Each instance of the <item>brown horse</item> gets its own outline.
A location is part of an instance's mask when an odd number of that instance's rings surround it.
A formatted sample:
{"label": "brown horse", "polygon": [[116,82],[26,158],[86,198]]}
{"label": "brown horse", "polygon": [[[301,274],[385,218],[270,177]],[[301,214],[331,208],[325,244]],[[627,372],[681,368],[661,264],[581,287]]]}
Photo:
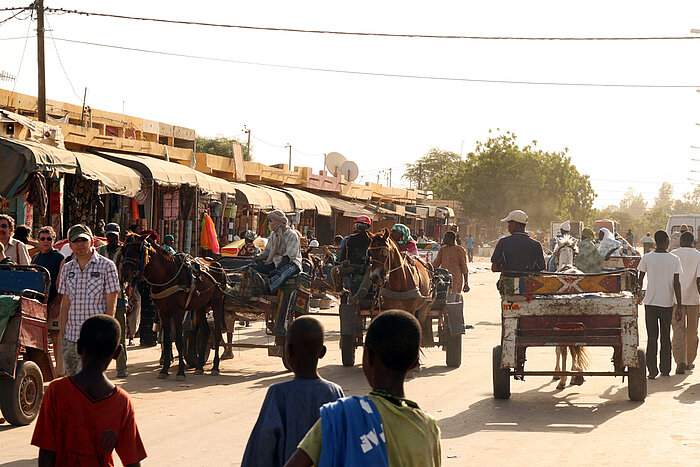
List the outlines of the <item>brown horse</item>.
{"label": "brown horse", "polygon": [[368,249],[371,262],[371,271],[370,276],[375,283],[383,283],[380,293],[383,309],[400,309],[415,315],[421,324],[422,328],[423,343],[427,345],[432,344],[432,323],[426,317],[432,301],[431,294],[431,275],[429,269],[419,260],[415,259],[409,260],[400,252],[398,246],[389,236],[389,231],[385,228],[382,232],[370,234],[371,242]]}
{"label": "brown horse", "polygon": [[223,308],[223,295],[219,287],[223,279],[220,266],[198,275],[193,283],[182,256],[170,254],[154,242],[146,240],[148,236],[129,233],[124,244],[124,263],[121,268],[123,277],[133,282],[144,279],[151,285],[151,293],[153,302],[158,309],[163,331],[162,356],[163,366],[158,376],[159,380],[167,377],[172,358],[171,337],[171,328],[175,330],[175,342],[179,355],[179,361],[176,379],[181,380],[185,378],[184,353],[182,326],[185,310],[194,310],[195,337],[201,328],[204,334],[200,346],[195,374],[203,374],[204,358],[210,330],[206,318],[207,310],[212,309],[214,313],[215,333],[214,332],[215,350],[214,362],[211,375],[219,374],[219,347],[221,339]]}

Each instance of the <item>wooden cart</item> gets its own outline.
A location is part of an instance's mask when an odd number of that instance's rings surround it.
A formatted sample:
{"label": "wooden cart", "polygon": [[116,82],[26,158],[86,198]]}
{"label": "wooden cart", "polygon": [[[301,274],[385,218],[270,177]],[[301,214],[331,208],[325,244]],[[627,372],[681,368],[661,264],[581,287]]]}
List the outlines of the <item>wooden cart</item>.
{"label": "wooden cart", "polygon": [[[646,365],[645,352],[639,348],[637,307],[638,303],[636,270],[621,270],[615,272],[600,274],[514,273],[503,273],[499,283],[502,300],[501,306],[502,322],[501,344],[493,348],[493,390],[495,398],[506,399],[510,397],[510,376],[523,380],[525,376],[617,376],[628,377],[628,395],[631,400],[639,401],[644,400],[647,394]],[[525,369],[526,348],[544,346],[605,346],[613,348],[613,371],[534,371]]]}
{"label": "wooden cart", "polygon": [[0,407],[6,420],[13,425],[26,425],[32,422],[38,414],[44,390],[44,381],[50,381],[56,376],[49,350],[46,321],[47,317],[47,296],[50,283],[48,270],[40,266],[0,265]]}
{"label": "wooden cart", "polygon": [[[446,351],[446,364],[450,367],[457,367],[461,366],[462,342],[462,335],[465,331],[462,295],[448,292],[451,285],[451,277],[448,271],[444,269],[437,269],[433,277],[432,303],[423,324],[423,333],[430,332],[430,338],[422,342],[422,347],[440,346]],[[381,299],[374,290],[370,290],[367,296],[362,298],[358,304],[347,303],[347,295],[343,296],[340,306],[341,353],[343,366],[354,366],[356,348],[363,346],[363,333],[367,326],[368,322],[382,312]],[[437,323],[437,340],[434,339],[434,323]]]}

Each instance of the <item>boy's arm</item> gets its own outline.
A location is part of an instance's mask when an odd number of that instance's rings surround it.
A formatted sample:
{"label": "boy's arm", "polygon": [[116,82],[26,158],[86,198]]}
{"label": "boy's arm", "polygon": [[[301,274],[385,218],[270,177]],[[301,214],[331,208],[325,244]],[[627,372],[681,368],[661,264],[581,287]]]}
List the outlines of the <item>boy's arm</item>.
{"label": "boy's arm", "polygon": [[55,466],[56,458],[56,452],[44,449],[40,449],[39,453],[38,462],[38,467],[51,467]]}
{"label": "boy's arm", "polygon": [[290,458],[285,464],[284,467],[309,467],[313,466],[313,462],[311,458],[302,450],[298,448]]}

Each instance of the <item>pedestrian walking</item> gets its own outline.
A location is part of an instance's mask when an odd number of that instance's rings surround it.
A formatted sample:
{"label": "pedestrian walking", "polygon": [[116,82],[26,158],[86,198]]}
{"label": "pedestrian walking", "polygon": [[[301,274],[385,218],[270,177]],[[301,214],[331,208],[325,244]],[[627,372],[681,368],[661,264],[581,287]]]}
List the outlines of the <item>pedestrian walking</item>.
{"label": "pedestrian walking", "polygon": [[68,232],[68,238],[74,259],[64,264],[59,281],[58,293],[63,295],[61,310],[61,328],[63,332],[63,353],[65,369],[68,376],[77,374],[81,367],[77,346],[81,326],[87,318],[99,314],[115,315],[118,295],[120,288],[117,268],[112,261],[97,253],[92,244],[93,237],[90,228],[83,224],[78,224],[71,227]]}
{"label": "pedestrian walking", "polygon": [[123,348],[119,356],[116,360],[117,378],[125,378],[128,376],[127,367],[127,348],[126,344],[127,322],[126,318],[128,303],[125,292],[127,286],[122,279],[121,274],[121,266],[123,262],[123,257],[122,248],[119,244],[120,226],[115,223],[110,223],[105,226],[105,234],[108,243],[98,249],[98,253],[104,257],[112,261],[116,266],[118,273],[120,290],[118,292],[115,318],[120,324],[122,332],[120,342]]}
{"label": "pedestrian walking", "polygon": [[325,356],[324,333],[323,325],[314,317],[304,316],[294,320],[290,325],[286,342],[287,360],[295,375],[291,381],[275,384],[269,387],[258,418],[249,438],[242,460],[241,467],[271,467],[282,466],[296,450],[299,443],[319,418],[321,406],[345,396],[342,388],[336,384],[320,377],[317,370],[319,360]]}
{"label": "pedestrian walking", "polygon": [[42,466],[71,466],[86,465],[113,466],[113,451],[117,453],[124,466],[138,466],[147,455],[136,424],[134,406],[127,392],[110,381],[104,374],[112,359],[117,358],[121,348],[118,341],[121,331],[115,318],[102,315],[89,317],[82,325],[77,345],[81,360],[82,370],[75,375],[52,381],[45,392],[32,438],[31,444],[40,448],[38,462]]}
{"label": "pedestrian walking", "polygon": [[625,235],[625,239],[629,244],[632,247],[634,247],[635,241],[635,237],[631,229],[628,229],[627,233]]}
{"label": "pedestrian walking", "polygon": [[465,241],[467,246],[467,252],[468,260],[469,262],[473,262],[474,252],[474,243],[475,241],[471,233],[470,233]]}
{"label": "pedestrian walking", "polygon": [[643,248],[643,254],[646,254],[645,255],[650,252],[655,248],[655,244],[654,240],[651,236],[650,232],[647,232],[645,236],[640,239],[640,243],[642,244]]}
{"label": "pedestrian walking", "polygon": [[686,369],[693,369],[698,347],[698,316],[700,308],[700,252],[693,247],[694,237],[691,232],[684,232],[680,239],[680,248],[676,249],[671,252],[680,258],[682,270],[680,277],[682,302],[674,304],[674,316],[672,322],[673,335],[672,340],[673,357],[677,365],[676,374],[684,374]]}
{"label": "pedestrian walking", "polygon": [[64,369],[61,339],[59,339],[60,329],[60,320],[61,298],[57,291],[57,282],[62,262],[65,258],[59,251],[54,248],[55,237],[56,237],[54,229],[50,226],[45,226],[40,229],[38,233],[38,239],[41,250],[32,257],[32,264],[45,267],[49,272],[51,284],[50,283],[47,311],[47,323],[48,331],[53,343],[57,374],[63,375],[65,371]]}
{"label": "pedestrian walking", "polygon": [[[645,306],[645,319],[648,339],[646,353],[648,375],[649,379],[655,379],[660,370],[662,376],[670,376],[672,347],[671,349],[670,329],[673,311],[674,295],[676,303],[682,303],[680,276],[683,271],[680,258],[668,252],[669,236],[664,230],[658,230],[654,236],[657,247],[654,251],[642,257],[638,266],[639,276],[639,283],[643,283],[643,278],[647,275],[647,287],[643,302]],[[659,337],[661,342],[660,357],[658,354],[658,345]],[[659,362],[657,367],[657,357]]]}
{"label": "pedestrian walking", "polygon": [[466,252],[463,247],[456,244],[456,236],[454,232],[448,230],[443,237],[443,243],[435,259],[432,264],[435,268],[444,268],[448,270],[452,277],[452,281],[451,292],[457,294],[469,291],[467,257]]}
{"label": "pedestrian walking", "polygon": [[29,265],[31,262],[26,245],[20,240],[13,238],[13,235],[15,227],[15,222],[13,218],[6,214],[0,214],[0,242],[4,247],[4,256],[13,262],[20,265]]}

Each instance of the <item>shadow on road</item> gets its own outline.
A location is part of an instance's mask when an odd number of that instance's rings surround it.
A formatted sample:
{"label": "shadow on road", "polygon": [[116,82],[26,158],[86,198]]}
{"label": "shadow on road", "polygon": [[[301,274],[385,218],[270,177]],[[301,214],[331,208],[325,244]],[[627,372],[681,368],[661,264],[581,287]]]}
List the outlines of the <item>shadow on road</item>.
{"label": "shadow on road", "polygon": [[4,463],[0,463],[0,466],[5,467],[23,467],[36,466],[39,459],[35,458],[33,459],[26,459],[20,460]]}
{"label": "shadow on road", "polygon": [[696,383],[687,387],[684,391],[673,398],[684,404],[693,404],[699,400],[700,400],[700,383]]}
{"label": "shadow on road", "polygon": [[555,388],[556,383],[552,381],[523,393],[514,392],[509,400],[499,400],[489,397],[474,403],[466,410],[453,416],[438,421],[443,439],[459,438],[476,432],[485,431],[560,432],[571,433],[588,433],[619,414],[639,407],[643,403],[628,401],[626,387],[611,386],[603,393],[604,402],[598,403],[581,402],[569,400],[577,393],[563,393]]}

